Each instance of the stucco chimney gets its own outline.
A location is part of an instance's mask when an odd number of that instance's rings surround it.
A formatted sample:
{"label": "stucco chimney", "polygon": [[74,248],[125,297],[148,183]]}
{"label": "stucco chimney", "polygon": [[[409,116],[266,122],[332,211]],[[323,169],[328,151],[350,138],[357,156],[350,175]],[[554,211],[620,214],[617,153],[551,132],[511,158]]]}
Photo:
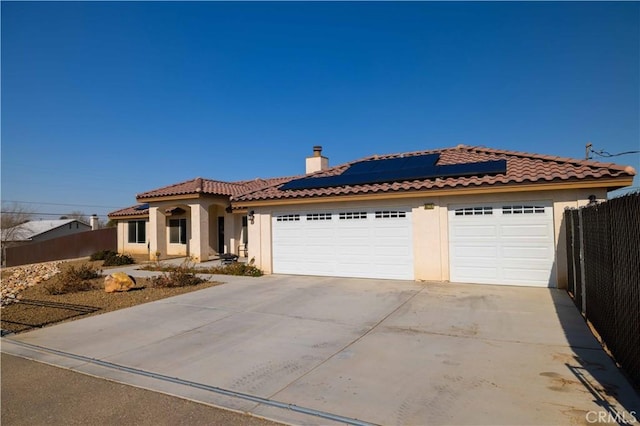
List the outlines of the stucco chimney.
{"label": "stucco chimney", "polygon": [[95,214],[93,214],[90,218],[90,224],[91,230],[97,230],[98,228],[98,216]]}
{"label": "stucco chimney", "polygon": [[328,158],[323,156],[322,155],[322,146],[317,145],[313,147],[313,155],[306,158],[306,174],[308,174],[328,169],[329,167]]}

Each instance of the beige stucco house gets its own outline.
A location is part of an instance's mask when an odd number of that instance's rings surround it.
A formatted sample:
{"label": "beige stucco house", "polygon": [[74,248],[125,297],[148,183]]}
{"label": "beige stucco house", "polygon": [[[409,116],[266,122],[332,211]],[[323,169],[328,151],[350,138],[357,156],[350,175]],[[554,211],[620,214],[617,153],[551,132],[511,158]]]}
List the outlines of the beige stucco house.
{"label": "beige stucco house", "polygon": [[199,261],[213,259],[222,253],[233,253],[248,257],[266,273],[439,281],[556,287],[565,287],[567,280],[563,210],[606,199],[607,191],[631,185],[635,172],[633,168],[614,164],[461,145],[451,148],[369,157],[331,168],[318,146],[306,161],[306,174],[301,176],[233,182],[223,182],[200,178],[171,185],[137,195],[138,205],[110,213],[109,217],[118,222],[118,248],[120,252],[149,254],[150,258],[188,255]]}

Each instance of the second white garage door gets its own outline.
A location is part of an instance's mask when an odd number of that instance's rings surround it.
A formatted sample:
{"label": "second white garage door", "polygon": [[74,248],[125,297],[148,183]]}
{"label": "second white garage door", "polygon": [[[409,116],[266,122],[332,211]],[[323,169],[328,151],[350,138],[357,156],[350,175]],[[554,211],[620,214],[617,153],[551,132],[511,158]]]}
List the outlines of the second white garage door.
{"label": "second white garage door", "polygon": [[454,282],[556,287],[553,274],[554,246],[553,210],[550,202],[534,202],[516,203],[489,203],[461,206],[453,206],[449,208],[449,234],[450,280]]}
{"label": "second white garage door", "polygon": [[346,277],[398,279],[412,280],[414,276],[413,267],[411,213],[409,208],[382,208],[378,209],[354,209],[290,212],[274,215],[272,219],[273,269],[274,273]]}

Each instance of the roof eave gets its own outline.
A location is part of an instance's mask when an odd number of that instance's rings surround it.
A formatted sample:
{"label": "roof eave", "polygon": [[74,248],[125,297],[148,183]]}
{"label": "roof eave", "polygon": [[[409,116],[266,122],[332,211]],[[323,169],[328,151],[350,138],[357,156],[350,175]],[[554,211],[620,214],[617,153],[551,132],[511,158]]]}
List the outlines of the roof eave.
{"label": "roof eave", "polygon": [[352,194],[287,198],[280,198],[231,202],[233,209],[245,209],[253,207],[283,205],[354,201],[407,198],[416,198],[428,196],[465,195],[495,193],[509,193],[539,191],[566,190],[573,189],[605,188],[609,191],[630,186],[633,181],[633,175],[608,179],[588,180],[547,181],[539,183],[533,182],[528,184],[518,183],[494,184],[487,184],[475,186],[461,186],[445,188],[433,188],[413,190],[380,191],[372,193]]}

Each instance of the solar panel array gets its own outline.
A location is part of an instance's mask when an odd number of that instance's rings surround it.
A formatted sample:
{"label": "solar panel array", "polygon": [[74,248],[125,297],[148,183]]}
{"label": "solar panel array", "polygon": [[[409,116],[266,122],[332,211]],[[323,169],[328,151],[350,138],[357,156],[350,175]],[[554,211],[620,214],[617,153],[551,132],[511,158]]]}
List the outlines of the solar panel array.
{"label": "solar panel array", "polygon": [[293,180],[281,186],[280,190],[294,190],[381,183],[450,177],[477,176],[491,174],[506,173],[506,160],[498,160],[448,165],[436,165],[440,154],[426,154],[422,155],[363,161],[353,164],[339,175],[320,177],[307,177]]}

